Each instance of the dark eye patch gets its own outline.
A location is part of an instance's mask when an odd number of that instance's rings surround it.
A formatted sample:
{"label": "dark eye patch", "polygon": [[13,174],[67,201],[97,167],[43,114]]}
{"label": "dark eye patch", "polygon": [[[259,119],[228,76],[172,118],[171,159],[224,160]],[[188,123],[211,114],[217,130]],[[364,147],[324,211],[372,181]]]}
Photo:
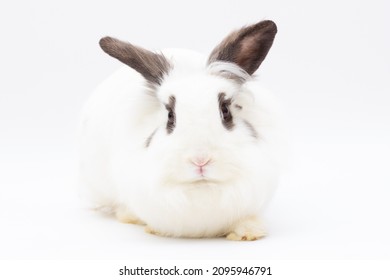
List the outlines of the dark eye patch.
{"label": "dark eye patch", "polygon": [[235,104],[234,107],[239,110],[242,110],[243,107],[241,105]]}
{"label": "dark eye patch", "polygon": [[175,107],[176,99],[174,96],[170,96],[169,99],[169,103],[165,105],[166,108],[168,112],[168,118],[166,126],[167,133],[170,134],[172,133],[174,129],[176,124],[176,120]]}
{"label": "dark eye patch", "polygon": [[250,133],[253,138],[257,139],[259,138],[259,134],[255,128],[249,121],[245,120],[243,122],[245,126],[246,126]]}
{"label": "dark eye patch", "polygon": [[152,140],[158,129],[155,129],[147,139],[146,138],[145,144],[145,148],[148,148],[150,145]]}
{"label": "dark eye patch", "polygon": [[220,114],[222,123],[224,127],[228,130],[232,130],[234,126],[233,119],[233,117],[231,113],[230,106],[232,103],[232,102],[231,98],[226,98],[226,94],[224,93],[219,93],[218,97]]}

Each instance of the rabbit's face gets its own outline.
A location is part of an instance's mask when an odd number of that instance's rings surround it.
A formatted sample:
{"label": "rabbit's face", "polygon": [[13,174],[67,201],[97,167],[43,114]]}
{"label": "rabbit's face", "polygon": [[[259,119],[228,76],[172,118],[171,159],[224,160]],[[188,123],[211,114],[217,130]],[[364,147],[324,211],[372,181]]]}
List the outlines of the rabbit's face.
{"label": "rabbit's face", "polygon": [[239,179],[242,173],[244,161],[250,159],[246,151],[258,143],[258,133],[250,121],[243,118],[250,105],[245,98],[241,98],[241,86],[234,81],[215,75],[206,73],[179,79],[173,78],[166,81],[156,93],[163,104],[162,108],[165,119],[150,138],[148,147],[159,167],[161,179],[168,183],[192,184],[205,183],[216,184],[231,180],[235,178]]}
{"label": "rabbit's face", "polygon": [[159,165],[155,170],[161,170],[156,176],[167,182],[175,182],[180,184],[217,183],[245,177],[244,170],[248,170],[245,166],[255,166],[249,162],[256,160],[257,153],[253,153],[254,145],[258,145],[261,137],[254,111],[250,93],[243,90],[246,82],[262,63],[273,43],[277,30],[275,23],[271,21],[262,21],[256,24],[244,27],[228,35],[211,53],[206,63],[203,64],[206,69],[187,75],[182,74],[192,70],[191,63],[188,59],[182,69],[186,70],[177,75],[181,68],[172,60],[159,53],[155,53],[122,41],[109,37],[102,38],[99,43],[103,50],[140,73],[162,105],[159,109],[161,113],[156,123],[159,123],[152,134],[146,138],[145,145],[152,164]]}

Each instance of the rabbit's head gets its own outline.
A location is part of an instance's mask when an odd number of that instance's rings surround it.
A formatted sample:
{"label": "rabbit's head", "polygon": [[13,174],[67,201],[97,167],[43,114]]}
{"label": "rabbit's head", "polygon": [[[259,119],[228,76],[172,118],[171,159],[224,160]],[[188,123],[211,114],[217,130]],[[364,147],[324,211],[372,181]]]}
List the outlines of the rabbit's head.
{"label": "rabbit's head", "polygon": [[251,89],[252,75],[259,67],[271,47],[277,31],[276,25],[271,21],[263,21],[254,25],[248,26],[230,34],[213,50],[207,60],[187,66],[186,61],[155,53],[109,37],[102,38],[100,44],[103,50],[140,73],[146,80],[158,104],[150,118],[155,118],[155,126],[144,138],[144,148],[148,158],[151,158],[150,164],[155,165],[158,171],[155,175],[168,184],[184,185],[213,184],[222,184],[229,181],[238,180],[247,175],[244,170],[256,163],[260,153],[253,151],[260,150],[265,138],[263,129],[267,126],[267,109],[256,101],[256,95]]}

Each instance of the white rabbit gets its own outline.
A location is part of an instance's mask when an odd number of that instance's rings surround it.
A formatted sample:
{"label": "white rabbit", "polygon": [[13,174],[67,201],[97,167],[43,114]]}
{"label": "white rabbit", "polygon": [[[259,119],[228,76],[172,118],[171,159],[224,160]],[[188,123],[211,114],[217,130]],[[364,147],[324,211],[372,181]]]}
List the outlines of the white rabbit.
{"label": "white rabbit", "polygon": [[275,23],[271,21],[262,21],[232,33],[215,48],[209,57],[190,51],[180,50],[167,50],[160,53],[155,53],[116,39],[108,37],[100,39],[100,46],[107,53],[127,65],[111,76],[99,86],[86,105],[82,121],[81,158],[81,179],[88,196],[97,207],[110,207],[120,221],[145,225],[148,232],[165,236],[182,237],[205,237],[224,236],[232,240],[254,240],[266,235],[261,220],[261,214],[277,183],[283,155],[283,140],[277,104],[271,94],[261,88],[252,74],[257,70],[269,51],[277,31]]}

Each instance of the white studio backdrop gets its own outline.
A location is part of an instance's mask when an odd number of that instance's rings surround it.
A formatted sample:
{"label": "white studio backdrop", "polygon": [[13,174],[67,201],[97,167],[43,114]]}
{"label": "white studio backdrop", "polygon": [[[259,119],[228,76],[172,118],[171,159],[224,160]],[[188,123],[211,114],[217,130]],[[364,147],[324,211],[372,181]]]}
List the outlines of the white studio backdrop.
{"label": "white studio backdrop", "polygon": [[[387,1],[244,1],[91,1],[28,1],[0,2],[0,78],[0,259],[84,258],[95,259],[111,258],[242,259],[258,258],[273,259],[327,258],[334,259],[373,259],[390,257],[389,199],[390,195],[390,88],[388,79],[390,75],[390,20],[388,16],[390,5]],[[290,137],[291,159],[282,183],[267,212],[269,237],[256,242],[244,243],[229,242],[222,239],[192,240],[162,238],[145,234],[140,227],[122,224],[88,210],[78,198],[76,181],[77,163],[77,129],[81,108],[94,87],[121,65],[102,52],[97,43],[102,36],[110,35],[153,50],[172,47],[187,48],[207,53],[232,30],[264,19],[276,21],[279,30],[273,47],[257,74],[262,82],[275,93],[285,107]]]}

